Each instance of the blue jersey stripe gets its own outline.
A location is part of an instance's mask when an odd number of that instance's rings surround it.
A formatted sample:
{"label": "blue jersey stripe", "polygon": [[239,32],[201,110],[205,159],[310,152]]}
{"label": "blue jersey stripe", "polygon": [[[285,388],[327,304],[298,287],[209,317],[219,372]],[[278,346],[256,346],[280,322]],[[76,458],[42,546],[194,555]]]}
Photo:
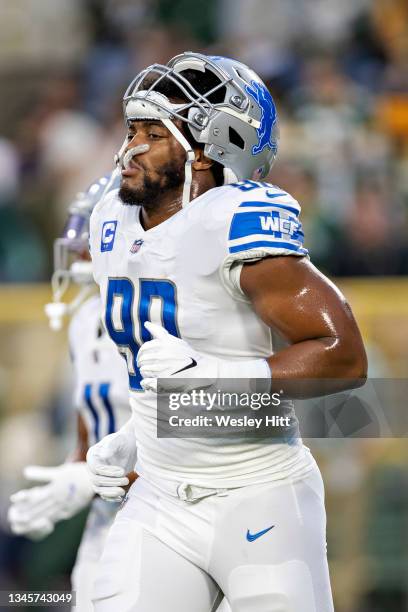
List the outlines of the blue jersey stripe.
{"label": "blue jersey stripe", "polygon": [[271,236],[278,240],[297,241],[303,243],[303,233],[301,224],[297,217],[289,216],[283,216],[277,211],[268,211],[264,213],[257,211],[248,211],[241,213],[236,213],[232,220],[229,235],[229,240],[231,241],[243,238],[247,238],[249,242],[254,235],[260,235]]}
{"label": "blue jersey stripe", "polygon": [[299,209],[289,206],[283,204],[264,202],[266,201],[245,201],[240,204],[238,208],[255,207],[270,207],[279,208],[286,211],[290,212],[298,217],[299,213]]}
{"label": "blue jersey stripe", "polygon": [[102,399],[103,403],[108,415],[108,434],[114,433],[116,430],[114,413],[112,405],[109,399],[109,395],[110,385],[109,383],[102,383],[99,387],[99,394]]}
{"label": "blue jersey stripe", "polygon": [[292,243],[277,241],[272,242],[268,241],[256,241],[234,246],[229,248],[229,253],[234,253],[262,247],[267,247],[271,249],[286,249],[294,252],[300,254],[304,255],[308,254],[308,250],[299,245],[296,245]]}
{"label": "blue jersey stripe", "polygon": [[90,411],[94,421],[94,432],[95,440],[99,442],[100,428],[99,417],[97,411],[94,406],[92,400],[92,384],[86,384],[84,388],[84,399]]}
{"label": "blue jersey stripe", "polygon": [[275,224],[277,225],[278,229],[274,230],[270,229],[262,229],[261,218],[262,213],[251,211],[240,213],[241,214],[235,214],[232,220],[229,235],[229,240],[233,240],[256,234],[263,234],[275,236],[277,238],[282,238],[282,234],[279,230],[279,227],[280,216],[278,211],[267,212],[267,218],[276,219]]}

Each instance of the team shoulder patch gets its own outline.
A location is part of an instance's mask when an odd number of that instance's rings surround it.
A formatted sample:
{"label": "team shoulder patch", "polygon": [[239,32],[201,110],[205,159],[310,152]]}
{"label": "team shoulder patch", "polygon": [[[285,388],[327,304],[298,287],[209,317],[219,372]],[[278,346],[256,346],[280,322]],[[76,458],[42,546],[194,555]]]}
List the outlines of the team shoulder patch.
{"label": "team shoulder patch", "polygon": [[297,255],[307,255],[308,251],[303,246],[304,236],[300,220],[299,221],[300,206],[288,193],[272,185],[250,181],[243,181],[232,186],[241,191],[243,196],[240,200],[231,221],[228,239],[229,254],[239,253],[256,249],[261,249],[272,255],[292,254]]}

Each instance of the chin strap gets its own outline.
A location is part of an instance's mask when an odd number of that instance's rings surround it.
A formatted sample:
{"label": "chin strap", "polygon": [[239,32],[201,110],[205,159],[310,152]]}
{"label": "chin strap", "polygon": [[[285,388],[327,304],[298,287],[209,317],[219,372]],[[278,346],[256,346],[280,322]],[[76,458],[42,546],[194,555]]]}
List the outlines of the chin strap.
{"label": "chin strap", "polygon": [[183,190],[182,203],[183,208],[190,202],[192,178],[192,165],[195,160],[195,154],[189,142],[181,132],[171,120],[167,118],[162,118],[161,120],[165,126],[173,135],[176,139],[186,151],[185,174],[185,178]]}

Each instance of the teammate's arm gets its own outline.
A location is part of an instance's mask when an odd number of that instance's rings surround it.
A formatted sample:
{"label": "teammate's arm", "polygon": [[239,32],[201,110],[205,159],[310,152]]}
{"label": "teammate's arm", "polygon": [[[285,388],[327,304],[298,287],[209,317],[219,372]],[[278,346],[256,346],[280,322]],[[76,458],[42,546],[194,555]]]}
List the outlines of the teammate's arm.
{"label": "teammate's arm", "polygon": [[86,462],[86,455],[89,447],[88,438],[88,433],[86,425],[83,418],[78,411],[77,424],[77,445],[74,451],[70,455],[67,459],[67,461],[74,462]]}
{"label": "teammate's arm", "polygon": [[268,358],[273,379],[313,379],[317,378],[338,379],[332,383],[335,390],[359,386],[366,376],[367,370],[367,360],[361,336],[350,308],[339,290],[305,258],[291,257],[269,257],[260,261],[244,265],[241,272],[240,281],[241,289],[249,299],[255,311],[266,324],[281,334],[291,345]]}

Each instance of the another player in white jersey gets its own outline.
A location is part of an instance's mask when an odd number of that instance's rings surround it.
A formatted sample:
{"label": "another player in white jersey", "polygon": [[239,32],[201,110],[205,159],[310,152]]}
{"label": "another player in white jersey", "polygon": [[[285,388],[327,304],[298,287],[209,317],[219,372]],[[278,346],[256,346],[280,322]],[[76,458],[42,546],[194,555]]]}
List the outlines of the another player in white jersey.
{"label": "another player in white jersey", "polygon": [[348,306],[335,287],[311,265],[304,247],[298,202],[280,188],[257,181],[267,175],[277,152],[277,118],[272,96],[257,75],[238,61],[187,52],[172,59],[166,66],[155,65],[142,72],[131,84],[123,100],[128,134],[118,157],[121,188],[106,195],[96,207],[91,219],[90,243],[95,280],[100,287],[107,331],[128,361],[132,419],[124,428],[91,448],[87,456],[97,492],[122,496],[137,451],[137,481],[133,484],[109,534],[96,583],[94,598],[95,611],[176,612],[209,612],[215,608],[220,591],[226,595],[233,612],[329,612],[333,609],[326,555],[323,486],[317,465],[293,428],[275,440],[157,437],[157,379],[165,379],[166,391],[195,390],[201,382],[228,390],[250,390],[250,380],[257,379],[263,390],[269,392],[277,379],[283,385],[301,379],[326,379],[327,392],[357,386],[366,374],[366,356],[359,332]]}
{"label": "another player in white jersey", "polygon": [[[89,216],[93,206],[107,185],[107,181],[102,179],[91,187],[87,194],[82,194],[71,206],[71,213],[61,238],[55,242],[56,268],[53,279],[56,301],[47,307],[53,328],[61,327],[63,315],[71,312],[72,316],[69,327],[69,344],[75,372],[75,387],[73,401],[78,421],[78,447],[63,465],[56,467],[29,466],[23,471],[29,480],[46,483],[14,494],[9,512],[9,520],[14,533],[38,539],[50,534],[58,521],[70,518],[92,503],[72,574],[72,587],[76,594],[76,609],[82,612],[93,611],[91,596],[96,568],[101,555],[106,535],[116,513],[118,506],[95,497],[85,459],[88,447],[122,427],[130,417],[127,369],[124,361],[106,333],[101,321],[101,308],[99,296],[93,295],[79,306],[79,302],[95,288],[89,263],[83,256],[88,250]],[[75,280],[81,288],[74,306],[61,302],[68,280]]]}
{"label": "another player in white jersey", "polygon": [[[99,296],[94,296],[86,301],[72,319],[69,330],[70,347],[76,374],[75,405],[78,411],[79,429],[82,433],[82,445],[83,451],[78,459],[83,462],[88,447],[119,429],[129,420],[130,415],[126,365],[107,335],[100,318],[101,308]],[[72,574],[72,587],[76,594],[76,606],[79,612],[91,612],[93,608],[91,601],[94,579],[107,534],[119,506],[96,497],[92,503]]]}

